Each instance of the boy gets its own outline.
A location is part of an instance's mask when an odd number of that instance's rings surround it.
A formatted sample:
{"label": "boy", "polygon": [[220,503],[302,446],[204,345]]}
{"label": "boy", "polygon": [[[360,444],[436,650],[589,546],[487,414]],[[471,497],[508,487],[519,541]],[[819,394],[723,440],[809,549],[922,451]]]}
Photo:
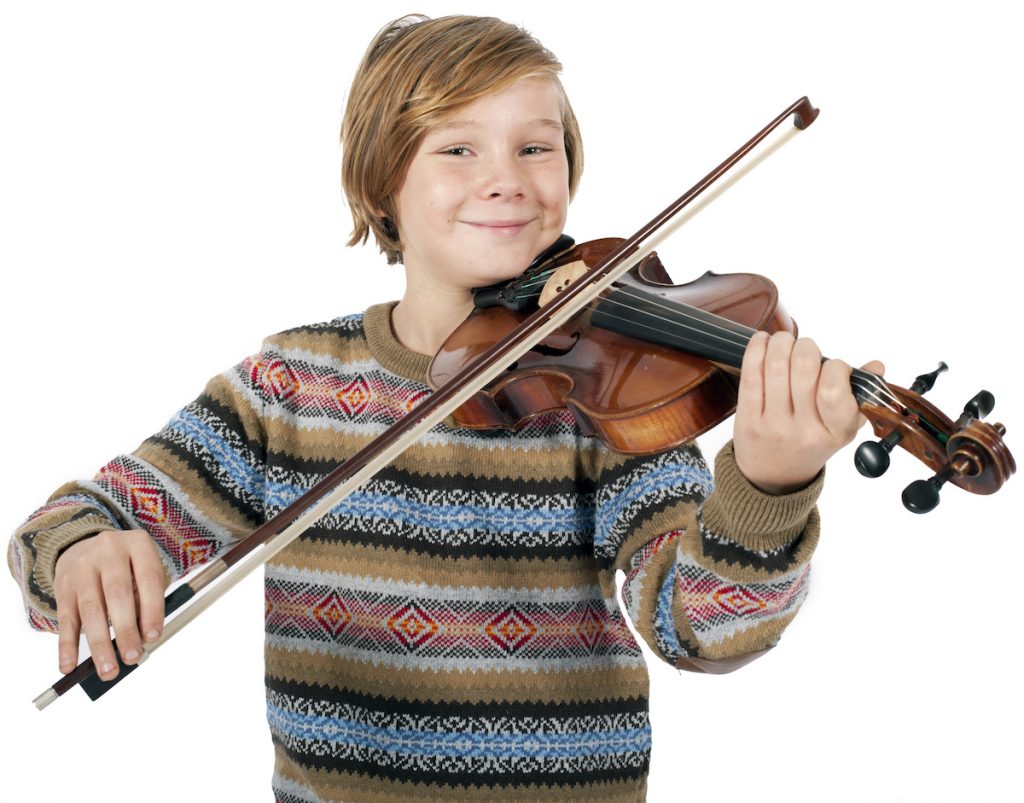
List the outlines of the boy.
{"label": "boy", "polygon": [[[539,416],[517,433],[460,431],[441,425],[266,567],[266,655],[268,714],[276,751],[273,787],[279,800],[420,799],[642,800],[650,751],[646,667],[614,599],[616,570],[626,571],[626,609],[650,647],[676,667],[726,672],[771,648],[802,601],[818,527],[814,507],[826,458],[851,439],[858,420],[844,364],[822,361],[812,342],[756,337],[745,359],[734,441],[717,459],[715,491],[695,445],[646,458],[625,458],[582,435],[568,412]],[[73,668],[82,630],[105,679],[117,673],[106,620],[111,620],[124,661],[130,665],[162,626],[162,593],[168,582],[228,547],[400,417],[430,391],[423,382],[430,356],[471,309],[471,289],[515,276],[559,235],[583,165],[579,129],[557,77],[559,62],[525,32],[495,19],[398,20],[377,35],[356,75],[345,114],[343,183],[355,223],[351,245],[373,235],[391,263],[404,263],[408,287],[401,302],[274,335],[259,354],[211,381],[202,395],[134,453],[111,460],[92,481],[66,484],[16,532],[8,557],[37,627],[58,631],[61,669]]]}

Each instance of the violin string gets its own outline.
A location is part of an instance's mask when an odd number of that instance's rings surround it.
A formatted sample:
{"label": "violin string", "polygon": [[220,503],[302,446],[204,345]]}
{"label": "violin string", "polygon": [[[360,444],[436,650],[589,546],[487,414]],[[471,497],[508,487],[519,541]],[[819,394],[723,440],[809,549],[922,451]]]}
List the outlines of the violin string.
{"label": "violin string", "polygon": [[[644,297],[643,300],[651,305],[673,313],[672,317],[645,312],[661,326],[680,326],[685,329],[696,331],[722,341],[736,349],[732,354],[740,362],[747,343],[756,330],[734,322],[722,319],[741,331],[733,331],[710,320],[705,320],[694,314],[683,305],[669,305],[661,301]],[[902,414],[905,407],[879,376],[854,367],[851,371],[851,384],[855,389],[859,389],[865,398],[892,411]],[[602,300],[606,303],[633,311],[646,312],[634,306],[618,300],[612,295]],[[659,327],[640,323],[633,318],[627,319],[604,311],[606,315],[655,331],[660,331]],[[730,335],[736,335],[741,340],[734,340],[724,335],[714,333],[711,329],[717,329]],[[712,313],[692,308],[707,318],[718,318]],[[620,293],[630,298],[640,298],[624,288]],[[696,327],[681,322],[679,318],[696,322]]]}
{"label": "violin string", "polygon": [[[734,322],[723,320],[741,331],[736,331],[691,313],[682,305],[669,305],[655,298],[643,298],[650,306],[666,310],[672,316],[660,315],[623,302],[615,297],[640,298],[627,287],[620,287],[616,293],[588,306],[592,312],[598,303],[621,307],[636,312],[642,312],[661,325],[681,327],[721,341],[732,350],[732,356],[739,362],[749,340],[756,330]],[[905,407],[881,378],[870,372],[854,368],[851,372],[851,386],[860,392],[862,398],[899,414],[903,414]],[[633,325],[656,331],[662,331],[659,327],[638,322],[633,318],[618,316],[606,310],[602,313],[619,320],[628,321]],[[719,316],[699,310],[705,318]],[[695,322],[698,326],[690,325],[683,320]],[[533,293],[522,296],[527,298],[540,293]]]}
{"label": "violin string", "polygon": [[[902,414],[903,408],[899,401],[876,375],[861,369],[852,369],[850,381],[851,385],[855,390],[859,390],[861,398],[898,414]],[[639,322],[632,318],[628,319],[603,311],[606,316],[620,320],[628,320],[632,325],[658,332],[662,331],[659,327]],[[650,316],[655,320],[663,324],[673,325],[679,322],[660,316]],[[617,306],[622,306],[632,310],[637,308],[615,301],[610,302]],[[891,397],[891,402],[885,396]]]}

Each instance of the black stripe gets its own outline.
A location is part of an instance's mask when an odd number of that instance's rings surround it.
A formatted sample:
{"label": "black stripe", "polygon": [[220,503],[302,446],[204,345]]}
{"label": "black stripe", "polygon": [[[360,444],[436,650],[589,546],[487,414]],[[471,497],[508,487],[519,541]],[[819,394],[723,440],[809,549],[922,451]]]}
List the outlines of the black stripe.
{"label": "black stripe", "polygon": [[[427,490],[440,490],[446,488],[468,490],[494,495],[507,495],[514,489],[517,496],[587,495],[594,492],[596,484],[592,478],[581,475],[549,478],[513,477],[462,473],[457,466],[449,466],[450,473],[428,474],[424,472],[404,470],[392,463],[377,473],[375,478],[402,486]],[[344,458],[340,456],[338,460],[297,458],[283,453],[271,452],[268,458],[268,477],[272,480],[287,481],[280,473],[303,475],[303,480],[308,480],[310,487],[344,462]],[[524,463],[524,469],[528,471],[528,458]]]}
{"label": "black stripe", "polygon": [[578,772],[509,772],[499,775],[476,772],[455,772],[419,771],[382,766],[375,761],[350,759],[323,755],[316,752],[299,751],[285,746],[275,734],[272,739],[275,745],[299,765],[317,769],[410,783],[443,784],[459,787],[477,786],[492,789],[514,789],[530,785],[556,786],[570,791],[584,785],[634,780],[638,782],[647,775],[649,767],[649,755],[645,754],[634,767]]}
{"label": "black stripe", "polygon": [[326,334],[338,337],[346,341],[365,339],[364,329],[361,318],[354,320],[333,319],[335,320],[302,325],[283,330],[271,336],[268,340],[284,337],[307,335],[321,335]]}
{"label": "black stripe", "polygon": [[445,543],[440,537],[434,542],[409,533],[381,534],[352,529],[325,528],[315,524],[301,535],[299,539],[314,543],[353,545],[368,547],[385,547],[427,557],[462,559],[476,558],[505,559],[516,561],[541,560],[576,560],[593,557],[593,545],[590,537],[584,542],[575,543],[565,539],[561,544],[552,544],[550,535],[535,537],[525,533],[509,535],[508,540],[495,543],[476,543],[471,540],[457,544]]}
{"label": "black stripe", "polygon": [[788,571],[799,565],[798,555],[802,539],[797,539],[784,548],[765,554],[750,550],[736,543],[723,538],[720,539],[702,525],[701,530],[702,552],[704,556],[713,560],[742,567],[754,568],[777,573]]}
{"label": "black stripe", "polygon": [[614,697],[588,701],[568,701],[552,702],[530,701],[462,702],[452,701],[436,702],[416,699],[399,701],[395,696],[374,695],[326,685],[281,678],[266,674],[265,685],[268,690],[290,697],[346,705],[353,705],[390,714],[403,714],[423,716],[575,718],[585,716],[602,716],[642,713],[648,711],[648,698],[644,696]]}

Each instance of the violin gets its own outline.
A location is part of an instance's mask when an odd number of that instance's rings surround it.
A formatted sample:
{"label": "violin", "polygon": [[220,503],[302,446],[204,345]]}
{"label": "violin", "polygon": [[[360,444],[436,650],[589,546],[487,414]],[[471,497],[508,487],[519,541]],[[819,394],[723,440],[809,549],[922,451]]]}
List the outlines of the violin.
{"label": "violin", "polygon": [[[121,669],[112,681],[99,680],[91,656],[33,700],[40,710],[79,684],[93,701],[133,672],[147,658],[252,571],[269,560],[437,424],[453,415],[462,427],[517,427],[533,416],[556,407],[569,407],[586,431],[604,439],[611,448],[628,453],[651,453],[691,439],[728,417],[736,407],[736,376],[746,343],[757,329],[796,331],[796,325],[779,304],[775,285],[760,276],[707,274],[687,285],[673,286],[650,243],[651,236],[741,161],[782,123],[792,117],[798,130],[814,122],[819,111],[803,96],[629,239],[606,239],[577,246],[564,236],[536,259],[522,276],[504,285],[484,288],[475,294],[476,309],[445,343],[428,372],[437,390],[376,439],[340,465],[302,496],[166,595],[164,628],[160,638],[143,646],[142,661],[126,666],[114,648]],[[862,472],[875,477],[884,472],[890,450],[899,444],[937,471],[934,477],[910,485],[903,498],[910,509],[921,513],[937,505],[939,487],[948,482],[975,493],[995,493],[1015,470],[1013,458],[1003,442],[1004,426],[982,422],[995,401],[986,390],[976,396],[955,422],[921,398],[943,366],[903,390],[866,371],[854,371],[850,382],[880,441],[860,446],[857,461]]]}
{"label": "violin", "polygon": [[[748,341],[757,331],[798,333],[796,324],[779,303],[777,287],[768,279],[754,274],[706,274],[686,284],[674,285],[656,254],[652,252],[601,295],[600,299],[532,347],[497,380],[452,414],[459,427],[516,429],[538,414],[567,407],[586,434],[598,437],[612,450],[627,454],[651,454],[675,447],[706,432],[736,412],[739,369]],[[933,478],[913,482],[903,491],[903,504],[914,513],[925,513],[937,507],[941,487],[948,482],[975,494],[992,494],[1015,472],[1015,461],[1002,439],[1006,427],[981,420],[994,408],[994,395],[983,389],[969,401],[956,422],[921,397],[948,366],[944,362],[933,372],[919,376],[908,390],[860,368],[851,370],[851,390],[880,440],[859,445],[854,463],[863,476],[878,478],[890,467],[889,453],[898,444],[934,470]],[[624,241],[610,238],[578,245],[565,235],[511,282],[475,291],[475,309],[445,342],[428,369],[428,381],[437,388],[511,332],[555,294],[565,291]]]}

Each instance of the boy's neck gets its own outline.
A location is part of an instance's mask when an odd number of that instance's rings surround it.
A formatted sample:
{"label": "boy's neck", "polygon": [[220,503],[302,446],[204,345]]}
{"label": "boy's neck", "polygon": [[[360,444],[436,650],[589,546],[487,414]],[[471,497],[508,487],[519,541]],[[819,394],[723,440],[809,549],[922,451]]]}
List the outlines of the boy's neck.
{"label": "boy's neck", "polygon": [[391,315],[391,327],[398,341],[412,351],[433,356],[454,330],[463,322],[473,309],[472,297],[467,290],[465,293],[423,292],[408,285],[402,300],[393,309]]}

